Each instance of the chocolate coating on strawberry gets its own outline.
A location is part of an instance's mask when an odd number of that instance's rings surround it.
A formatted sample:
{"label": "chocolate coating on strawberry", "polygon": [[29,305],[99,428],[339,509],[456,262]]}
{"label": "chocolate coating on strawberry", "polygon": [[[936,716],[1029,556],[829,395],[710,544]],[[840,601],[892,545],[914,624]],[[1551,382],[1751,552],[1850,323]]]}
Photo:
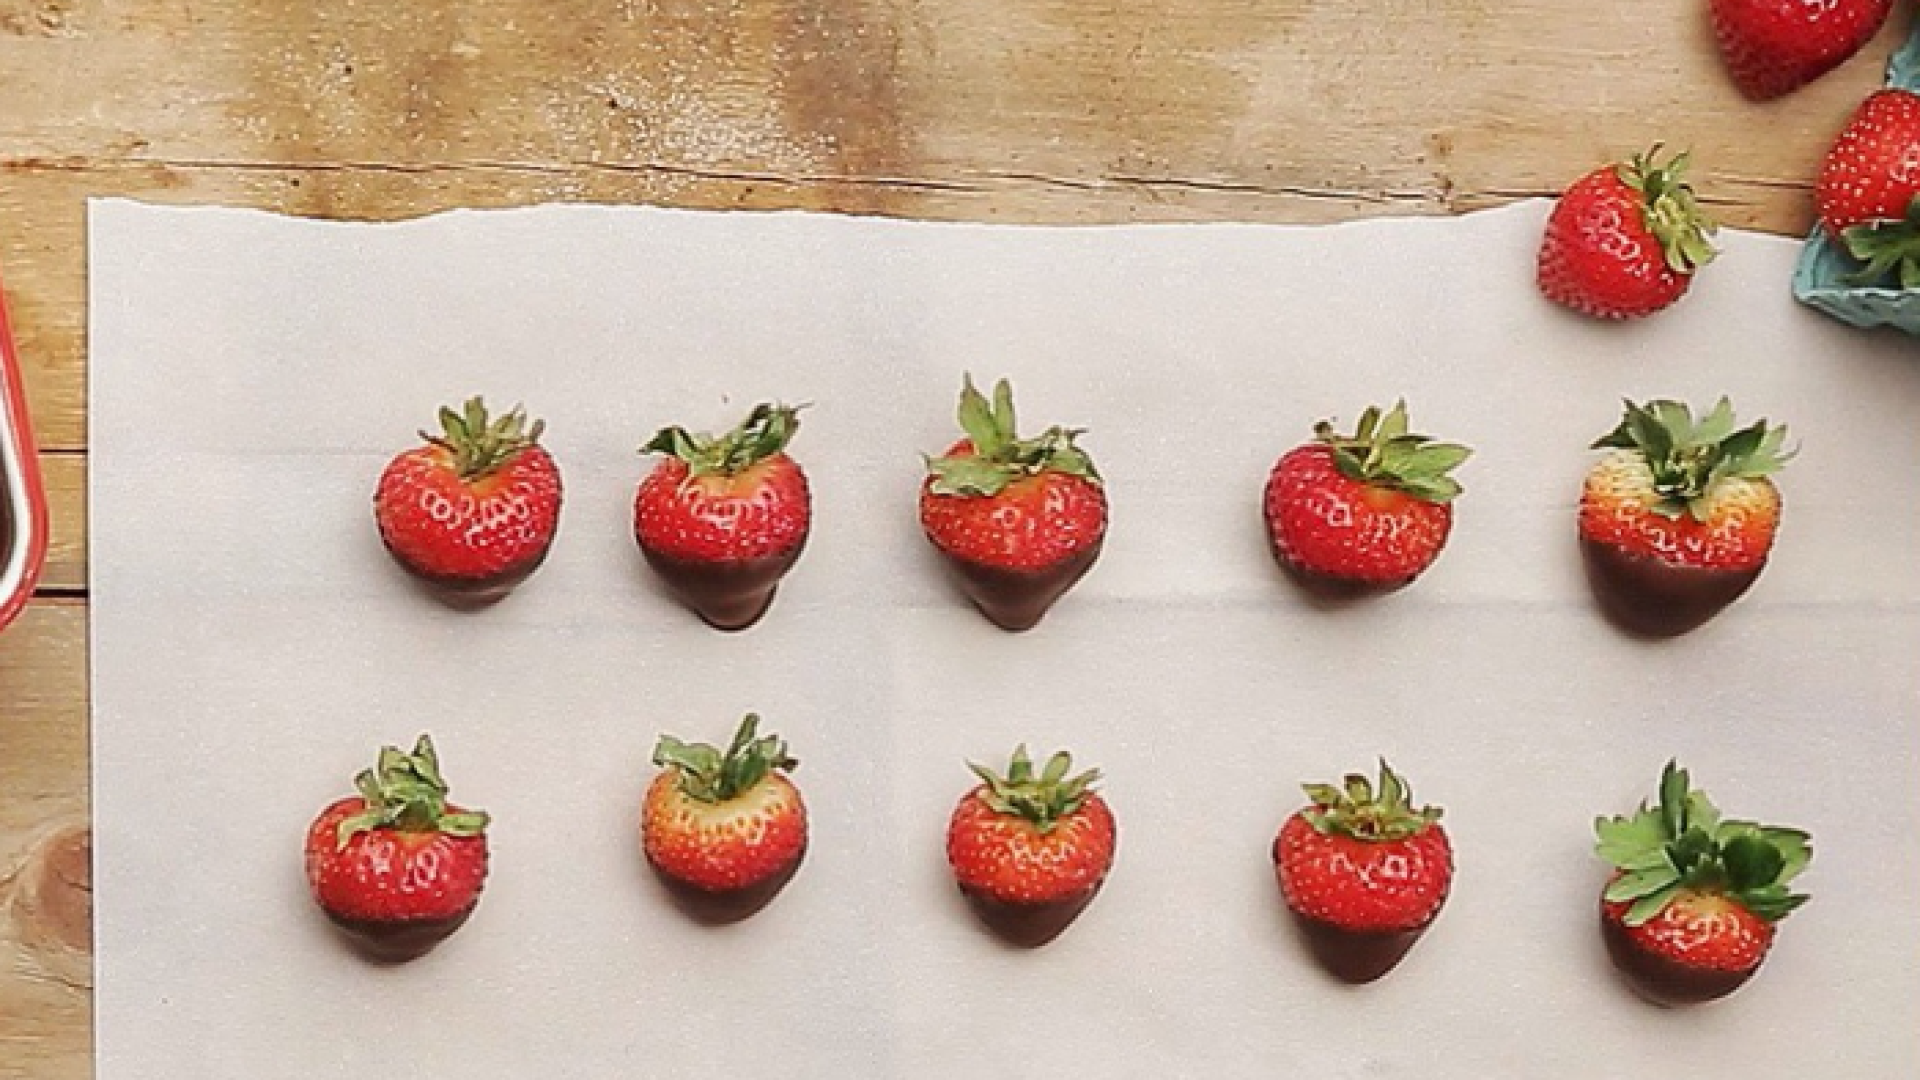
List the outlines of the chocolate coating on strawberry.
{"label": "chocolate coating on strawberry", "polygon": [[642,848],[649,863],[677,893],[688,913],[709,921],[725,921],[753,913],[770,901],[797,869],[808,843],[808,815],[799,791],[786,774],[798,765],[780,737],[758,734],[759,716],[750,713],[743,719],[726,750],[662,735],[652,759],[662,770],[648,786],[641,818]]}
{"label": "chocolate coating on strawberry", "polygon": [[488,871],[487,814],[451,804],[430,737],[423,734],[410,754],[390,746],[382,749],[376,767],[361,772],[354,780],[360,795],[335,801],[316,818],[306,837],[305,864],[311,893],[325,914],[369,953],[382,959],[403,960],[426,952],[465,923],[478,902]]}
{"label": "chocolate coating on strawberry", "polygon": [[640,484],[635,496],[633,525],[636,541],[650,566],[672,593],[710,625],[723,630],[741,630],[757,622],[771,606],[778,584],[800,558],[811,528],[811,497],[805,472],[785,451],[798,429],[798,408],[764,403],[756,406],[736,429],[717,437],[673,427],[660,430],[642,451],[666,455]]}
{"label": "chocolate coating on strawberry", "polygon": [[1596,819],[1596,853],[1614,869],[1601,895],[1600,924],[1613,961],[1637,993],[1661,1004],[1680,1004],[1709,1000],[1731,993],[1758,971],[1774,940],[1776,924],[1806,901],[1807,896],[1789,891],[1788,884],[1808,867],[1812,854],[1810,836],[1799,830],[1724,819],[1704,792],[1692,789],[1688,773],[1670,760],[1662,773],[1657,807],[1642,803],[1634,815]]}
{"label": "chocolate coating on strawberry", "polygon": [[1016,749],[1004,776],[976,763],[968,766],[982,782],[959,800],[949,822],[946,853],[957,883],[985,924],[1011,943],[1028,946],[1045,943],[1064,930],[1092,900],[1111,869],[1117,841],[1116,822],[1108,806],[1092,786],[1100,777],[1097,769],[1070,776],[1071,758],[1066,752],[1055,753],[1038,773],[1023,746]]}
{"label": "chocolate coating on strawberry", "polygon": [[420,433],[426,445],[398,454],[383,470],[374,497],[376,523],[384,546],[402,566],[451,600],[469,604],[496,601],[529,576],[546,558],[557,530],[563,492],[557,466],[538,440],[544,429],[543,421],[529,422],[520,406],[497,418],[490,417],[481,398],[474,397],[459,412],[443,407],[439,412],[440,434]]}
{"label": "chocolate coating on strawberry", "polygon": [[1451,847],[1436,807],[1412,807],[1410,787],[1382,761],[1377,786],[1358,774],[1348,775],[1341,785],[1309,784],[1304,788],[1312,804],[1289,817],[1274,840],[1272,855],[1281,892],[1317,959],[1334,975],[1352,983],[1380,978],[1397,965],[1439,913],[1450,891],[1454,865]]}
{"label": "chocolate coating on strawberry", "polygon": [[1103,482],[1092,460],[1075,442],[1081,431],[1054,426],[1033,439],[1019,438],[1010,385],[1001,379],[990,402],[965,378],[957,416],[967,437],[953,444],[944,456],[930,459],[918,506],[923,533],[948,562],[962,591],[988,619],[1005,630],[1029,630],[1093,565],[1102,549],[1109,515]]}
{"label": "chocolate coating on strawberry", "polygon": [[1470,456],[1470,449],[1410,432],[1404,401],[1387,412],[1371,407],[1362,413],[1353,436],[1338,434],[1326,420],[1315,425],[1316,440],[1285,453],[1270,472],[1263,494],[1263,510],[1271,549],[1280,566],[1306,586],[1352,591],[1385,591],[1407,585],[1428,568],[1442,551],[1452,529],[1452,503],[1462,490],[1450,473]]}
{"label": "chocolate coating on strawberry", "polygon": [[1687,292],[1695,272],[1715,257],[1710,238],[1717,228],[1699,207],[1684,177],[1690,157],[1683,152],[1663,166],[1656,163],[1658,147],[1625,163],[1603,167],[1581,177],[1564,192],[1549,215],[1537,261],[1537,283],[1544,296],[1585,315],[1609,320],[1645,317],[1672,304]]}
{"label": "chocolate coating on strawberry", "polygon": [[1625,629],[1650,636],[1669,636],[1694,629],[1744,593],[1758,578],[1772,548],[1781,512],[1781,498],[1771,478],[1794,454],[1784,448],[1787,429],[1760,422],[1735,431],[1734,409],[1725,398],[1697,422],[1683,403],[1659,400],[1640,405],[1628,402],[1620,425],[1593,444],[1607,453],[1588,472],[1581,495],[1578,528],[1589,579],[1603,612]]}

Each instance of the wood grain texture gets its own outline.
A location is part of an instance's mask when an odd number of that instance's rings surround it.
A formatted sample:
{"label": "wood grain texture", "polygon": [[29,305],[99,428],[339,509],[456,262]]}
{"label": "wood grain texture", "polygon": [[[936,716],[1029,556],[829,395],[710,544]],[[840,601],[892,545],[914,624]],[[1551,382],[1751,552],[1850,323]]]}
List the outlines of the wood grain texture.
{"label": "wood grain texture", "polygon": [[78,598],[34,601],[0,639],[0,909],[0,1078],[85,1077],[90,1069],[91,908],[88,839],[88,734],[86,700],[86,606]]}
{"label": "wood grain texture", "polygon": [[0,258],[55,521],[42,596],[0,640],[0,1078],[88,1076],[87,860],[85,205],[94,196],[240,205],[321,217],[391,220],[453,207],[584,201],[747,209],[801,208],[944,219],[1074,223],[1182,220],[1318,222],[1374,215],[1455,213],[1556,191],[1581,172],[1658,140],[1694,149],[1700,194],[1726,223],[1792,234],[1807,228],[1809,179],[1825,145],[1908,27],[1904,10],[1856,61],[1786,101],[1753,106],[1734,95],[1711,49],[1702,3],[1605,5],[1555,0],[1388,0],[1361,6],[1287,0],[1088,4],[1074,0],[496,0],[305,4],[280,0],[0,0]]}
{"label": "wood grain texture", "polygon": [[113,3],[102,0],[10,0],[0,8],[0,62],[15,109],[0,124],[0,246],[42,439],[52,449],[84,447],[84,198],[112,193],[173,202],[229,202],[312,216],[392,219],[449,207],[589,200],[707,207],[810,208],[937,218],[1065,222],[1172,220],[1322,221],[1366,215],[1457,212],[1557,190],[1586,167],[1661,140],[1695,148],[1700,192],[1727,223],[1795,234],[1807,227],[1809,177],[1847,111],[1874,83],[1908,16],[1902,13],[1855,61],[1788,100],[1758,106],[1739,100],[1718,67],[1700,5],[1575,5],[1559,0],[1495,6],[1480,0],[1396,0],[1365,9],[1296,1],[1202,0],[1176,5],[1084,5],[1071,0],[732,0],[445,4]]}

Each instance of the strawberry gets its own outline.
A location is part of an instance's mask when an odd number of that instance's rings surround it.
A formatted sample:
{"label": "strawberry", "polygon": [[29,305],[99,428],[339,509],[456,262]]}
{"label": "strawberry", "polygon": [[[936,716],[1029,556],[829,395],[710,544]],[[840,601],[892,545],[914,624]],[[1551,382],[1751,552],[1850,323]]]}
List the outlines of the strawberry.
{"label": "strawberry", "polygon": [[1657,144],[1649,153],[1587,173],[1565,191],[1550,213],[1538,257],[1537,280],[1543,295],[1585,315],[1605,319],[1626,319],[1647,316],[1674,303],[1687,291],[1695,271],[1716,255],[1708,240],[1716,228],[1696,204],[1694,193],[1684,179],[1690,156],[1682,152],[1664,166],[1656,165]]}
{"label": "strawberry", "polygon": [[1787,429],[1761,421],[1736,431],[1733,408],[1724,397],[1697,423],[1686,405],[1672,401],[1628,402],[1620,425],[1592,445],[1608,452],[1588,471],[1579,503],[1578,529],[1591,583],[1604,610],[1629,629],[1659,637],[1695,628],[1744,593],[1760,575],[1773,544],[1781,512],[1781,497],[1771,478],[1794,454],[1783,449]]}
{"label": "strawberry", "polygon": [[1689,774],[1669,760],[1660,779],[1658,808],[1649,809],[1644,801],[1632,817],[1596,818],[1597,854],[1613,868],[1600,900],[1601,925],[1613,960],[1638,991],[1653,1000],[1669,1004],[1709,1000],[1731,993],[1756,973],[1773,943],[1777,923],[1808,899],[1788,890],[1788,884],[1808,866],[1812,855],[1809,834],[1798,830],[1723,819],[1705,793],[1691,788]]}
{"label": "strawberry", "polygon": [[947,836],[947,858],[959,887],[990,927],[1027,944],[1038,944],[1059,933],[1089,902],[1111,870],[1116,848],[1116,822],[1109,808],[1091,785],[1100,778],[1096,769],[1070,777],[1071,757],[1064,751],[1054,754],[1037,776],[1024,745],[1015,750],[1005,776],[977,764],[968,765],[981,782],[962,797],[951,815]]}
{"label": "strawberry", "polygon": [[1376,787],[1360,774],[1347,775],[1342,785],[1308,784],[1304,789],[1312,804],[1287,817],[1272,845],[1272,856],[1282,894],[1323,963],[1342,976],[1358,983],[1379,977],[1396,964],[1438,914],[1449,894],[1453,873],[1452,851],[1437,808],[1411,806],[1411,788],[1382,761]]}
{"label": "strawberry", "polygon": [[1904,289],[1920,288],[1920,96],[1903,89],[1887,89],[1874,93],[1859,105],[1825,156],[1815,184],[1815,208],[1822,227],[1867,266],[1853,278],[1855,284],[1870,284],[1892,272]]}
{"label": "strawberry", "polygon": [[459,928],[474,910],[488,872],[487,814],[451,804],[431,739],[423,733],[410,754],[389,746],[380,750],[376,766],[354,777],[359,796],[343,798],[326,807],[311,825],[305,840],[305,868],[312,895],[327,916],[362,945],[383,958],[400,959],[422,954]]}
{"label": "strawberry", "polygon": [[950,564],[963,591],[990,621],[1011,632],[1029,629],[1092,567],[1104,542],[1108,511],[1103,482],[1090,457],[1074,443],[1081,430],[1054,426],[1030,440],[1018,437],[1010,384],[1001,379],[990,404],[967,377],[957,412],[965,436],[940,457],[929,461],[919,500],[919,516],[925,535]]}
{"label": "strawberry", "polygon": [[1354,436],[1337,435],[1326,420],[1315,425],[1315,439],[1284,454],[1272,468],[1265,487],[1263,505],[1271,549],[1282,566],[1306,582],[1370,588],[1393,588],[1409,583],[1435,560],[1447,541],[1452,523],[1452,501],[1462,490],[1449,473],[1471,455],[1467,448],[1408,433],[1406,408],[1402,401],[1384,416],[1371,406],[1361,416]]}
{"label": "strawberry", "polygon": [[644,798],[641,821],[642,848],[650,864],[671,884],[702,894],[742,894],[765,889],[767,900],[798,866],[809,839],[807,812],[799,790],[785,774],[797,766],[780,737],[756,733],[760,718],[751,712],[744,717],[725,752],[711,745],[684,743],[669,734],[659,738],[652,761],[663,770],[651,781]]}
{"label": "strawberry", "polygon": [[552,458],[538,442],[545,425],[539,420],[529,425],[519,406],[497,420],[490,419],[481,398],[474,397],[459,412],[443,407],[439,412],[442,434],[420,433],[425,445],[397,454],[383,470],[374,497],[374,513],[382,542],[404,568],[453,595],[485,600],[497,599],[535,570],[546,557],[555,536],[562,498],[560,475]]}
{"label": "strawberry", "polygon": [[1717,45],[1731,77],[1742,94],[1755,102],[1778,98],[1832,71],[1861,50],[1875,35],[1891,11],[1892,0],[1710,0],[1710,18]]}
{"label": "strawberry", "polygon": [[662,428],[641,451],[665,455],[638,486],[633,507],[633,532],[643,555],[673,593],[711,625],[722,630],[741,630],[758,621],[770,606],[779,582],[797,561],[807,541],[811,519],[810,489],[802,468],[784,451],[798,430],[797,407],[761,403],[737,427],[723,435],[691,434],[679,427]]}

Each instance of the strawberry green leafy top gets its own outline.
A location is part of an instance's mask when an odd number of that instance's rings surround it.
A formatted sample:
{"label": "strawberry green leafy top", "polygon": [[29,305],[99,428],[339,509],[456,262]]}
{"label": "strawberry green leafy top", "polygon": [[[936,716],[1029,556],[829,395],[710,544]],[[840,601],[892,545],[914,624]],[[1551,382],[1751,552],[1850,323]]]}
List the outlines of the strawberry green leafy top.
{"label": "strawberry green leafy top", "polygon": [[1867,265],[1847,277],[1849,284],[1872,285],[1891,275],[1902,290],[1920,290],[1920,195],[1916,195],[1908,204],[1903,219],[1863,222],[1848,228],[1841,234],[1846,247],[1853,256]]}
{"label": "strawberry green leafy top", "polygon": [[1759,479],[1777,471],[1798,452],[1783,449],[1788,430],[1783,426],[1769,427],[1764,419],[1736,432],[1734,410],[1723,396],[1711,412],[1696,422],[1685,403],[1655,399],[1641,406],[1626,400],[1624,417],[1618,427],[1592,444],[1592,449],[1619,448],[1642,452],[1653,474],[1655,492],[1661,497],[1652,510],[1666,517],[1675,518],[1686,512],[1704,523],[1711,512],[1707,500],[1717,482],[1732,478]]}
{"label": "strawberry green leafy top", "polygon": [[1348,774],[1342,785],[1308,784],[1303,787],[1313,805],[1301,812],[1307,823],[1323,835],[1337,835],[1365,841],[1386,841],[1407,839],[1420,834],[1441,817],[1442,811],[1434,807],[1413,808],[1411,787],[1381,759],[1377,789],[1361,774]]}
{"label": "strawberry green leafy top", "polygon": [[490,419],[482,398],[477,396],[466,401],[459,412],[443,405],[438,414],[442,434],[419,433],[423,439],[448,451],[453,457],[455,467],[462,480],[472,481],[492,472],[523,450],[536,444],[544,429],[544,420],[535,420],[529,425],[523,409],[518,405],[497,419]]}
{"label": "strawberry green leafy top", "polygon": [[691,798],[704,803],[725,803],[750,791],[774,770],[790,771],[799,763],[788,754],[785,741],[774,735],[757,736],[757,726],[761,717],[749,712],[738,727],[731,743],[724,752],[709,744],[687,744],[670,735],[662,735],[652,756],[655,766],[675,768],[680,790]]}
{"label": "strawberry green leafy top", "polygon": [[1377,407],[1370,407],[1362,413],[1353,436],[1336,434],[1330,423],[1324,420],[1315,425],[1315,437],[1332,448],[1335,465],[1345,477],[1365,484],[1395,490],[1428,502],[1445,503],[1462,493],[1461,485],[1448,474],[1470,457],[1471,450],[1461,445],[1434,442],[1429,436],[1409,433],[1407,410],[1402,400],[1383,416]]}
{"label": "strawberry green leafy top", "polygon": [[1010,383],[1003,379],[996,384],[991,403],[974,386],[969,375],[964,377],[958,410],[958,422],[972,444],[974,455],[929,459],[928,468],[933,477],[931,491],[937,495],[994,496],[1016,480],[1046,471],[1065,473],[1097,484],[1102,481],[1090,457],[1074,443],[1083,430],[1052,426],[1035,438],[1019,439]]}
{"label": "strawberry green leafy top", "polygon": [[759,403],[742,422],[729,432],[717,437],[706,433],[690,433],[680,426],[662,427],[642,449],[641,453],[662,453],[678,458],[687,464],[689,476],[732,475],[784,450],[797,432],[799,406]]}
{"label": "strawberry green leafy top", "polygon": [[1632,817],[1596,818],[1597,854],[1621,873],[1604,891],[1609,902],[1631,902],[1623,921],[1635,927],[1654,917],[1684,889],[1727,895],[1764,920],[1777,922],[1807,900],[1807,895],[1790,893],[1786,885],[1806,868],[1812,856],[1809,834],[1798,830],[1723,819],[1704,792],[1691,789],[1688,773],[1669,760],[1661,777],[1659,806],[1649,809],[1644,802]]}
{"label": "strawberry green leafy top", "polygon": [[1665,261],[1670,269],[1679,274],[1688,274],[1712,261],[1716,254],[1709,239],[1718,228],[1698,206],[1694,193],[1684,178],[1691,156],[1685,152],[1678,153],[1664,167],[1654,163],[1661,147],[1657,144],[1646,153],[1616,167],[1618,179],[1643,197],[1643,222],[1661,244]]}
{"label": "strawberry green leafy top", "polygon": [[382,748],[375,767],[358,773],[354,783],[366,804],[364,810],[339,822],[335,843],[343,849],[354,835],[378,829],[391,829],[409,832],[437,832],[458,837],[480,836],[489,823],[489,815],[480,811],[450,811],[446,801],[448,787],[441,774],[435,750],[428,735],[421,734],[411,754],[392,746]]}
{"label": "strawberry green leafy top", "polygon": [[1003,776],[981,765],[969,762],[968,768],[984,782],[978,796],[996,812],[1022,818],[1033,824],[1042,834],[1050,832],[1059,820],[1080,810],[1091,793],[1091,785],[1101,777],[1097,768],[1069,778],[1071,759],[1066,751],[1057,752],[1048,761],[1043,771],[1036,775],[1026,747],[1021,744],[1013,753],[1007,773]]}

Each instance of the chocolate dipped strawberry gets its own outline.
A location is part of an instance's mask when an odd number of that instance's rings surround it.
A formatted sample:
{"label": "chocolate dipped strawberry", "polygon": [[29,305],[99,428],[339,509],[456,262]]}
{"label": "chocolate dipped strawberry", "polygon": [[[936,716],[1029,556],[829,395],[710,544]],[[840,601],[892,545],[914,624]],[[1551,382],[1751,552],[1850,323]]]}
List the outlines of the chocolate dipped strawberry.
{"label": "chocolate dipped strawberry", "polygon": [[1281,566],[1304,585],[1347,591],[1386,591],[1408,584],[1426,570],[1440,554],[1451,532],[1454,500],[1462,490],[1450,473],[1470,456],[1470,449],[1409,432],[1404,401],[1385,413],[1371,406],[1362,413],[1353,435],[1338,434],[1326,420],[1315,425],[1315,440],[1290,450],[1272,467],[1263,494],[1263,511],[1272,552]]}
{"label": "chocolate dipped strawberry", "polygon": [[312,823],[305,839],[305,870],[313,897],[328,918],[370,954],[388,960],[405,960],[426,952],[463,925],[475,909],[488,872],[487,813],[452,805],[431,739],[423,733],[410,753],[391,746],[381,749],[376,766],[356,775],[358,795],[333,802]]}
{"label": "chocolate dipped strawberry", "polygon": [[1028,630],[1091,569],[1103,545],[1109,511],[1102,481],[1090,457],[1074,443],[1079,431],[1056,426],[1031,439],[1019,438],[1010,385],[1001,379],[990,403],[968,379],[964,382],[957,413],[965,436],[941,457],[930,459],[919,499],[919,515],[925,536],[946,559],[964,593],[993,624],[1010,631]]}
{"label": "chocolate dipped strawberry", "polygon": [[1342,785],[1310,784],[1304,787],[1311,804],[1288,817],[1272,844],[1272,855],[1281,891],[1317,958],[1334,975],[1356,984],[1379,978],[1396,966],[1439,913],[1449,894],[1454,870],[1452,850],[1437,808],[1412,806],[1410,787],[1382,761],[1377,786],[1358,773],[1346,776]]}
{"label": "chocolate dipped strawberry", "polygon": [[946,844],[948,860],[959,887],[984,923],[1011,943],[1028,946],[1043,944],[1062,932],[1092,900],[1112,867],[1117,841],[1116,820],[1104,800],[1091,786],[1100,777],[1097,769],[1070,776],[1071,758],[1065,751],[1054,754],[1037,774],[1024,746],[1015,749],[1005,775],[978,764],[968,765],[981,782],[962,797],[950,817]]}
{"label": "chocolate dipped strawberry", "polygon": [[1630,632],[1666,637],[1693,629],[1744,594],[1759,576],[1772,549],[1783,503],[1771,478],[1794,454],[1784,449],[1787,429],[1761,421],[1736,431],[1733,406],[1723,397],[1708,414],[1696,420],[1687,405],[1673,401],[1627,402],[1621,424],[1592,445],[1607,452],[1586,474],[1579,506],[1578,530],[1589,579],[1602,610]]}
{"label": "chocolate dipped strawberry", "polygon": [[555,462],[538,441],[545,427],[542,421],[529,422],[519,406],[497,418],[490,417],[481,398],[474,397],[459,412],[444,407],[438,412],[441,434],[420,433],[425,445],[397,454],[383,470],[373,499],[378,532],[387,550],[407,570],[432,585],[448,600],[477,604],[499,599],[533,572],[546,558],[556,533],[562,498],[561,480]]}
{"label": "chocolate dipped strawberry", "polygon": [[1773,945],[1777,924],[1808,899],[1787,887],[1809,865],[1812,854],[1809,834],[1799,830],[1724,819],[1704,792],[1691,788],[1689,774],[1670,760],[1663,771],[1656,808],[1643,802],[1633,816],[1596,819],[1596,853],[1613,868],[1601,897],[1600,923],[1612,960],[1637,993],[1660,1004],[1686,1004],[1712,1000],[1732,993],[1755,975]]}
{"label": "chocolate dipped strawberry", "polygon": [[702,743],[686,743],[669,734],[659,738],[652,761],[661,768],[644,795],[641,823],[642,845],[649,864],[675,889],[691,914],[712,919],[732,919],[752,913],[769,902],[796,870],[808,843],[808,814],[800,793],[787,774],[797,765],[779,736],[758,734],[759,716],[748,713],[725,749]]}
{"label": "chocolate dipped strawberry", "polygon": [[641,451],[664,456],[637,488],[633,512],[634,537],[645,558],[671,592],[710,625],[728,631],[749,628],[767,612],[780,582],[802,554],[811,528],[811,502],[808,481],[801,467],[785,451],[798,429],[797,406],[757,404],[739,426],[722,435],[693,434],[678,426],[661,429]]}

